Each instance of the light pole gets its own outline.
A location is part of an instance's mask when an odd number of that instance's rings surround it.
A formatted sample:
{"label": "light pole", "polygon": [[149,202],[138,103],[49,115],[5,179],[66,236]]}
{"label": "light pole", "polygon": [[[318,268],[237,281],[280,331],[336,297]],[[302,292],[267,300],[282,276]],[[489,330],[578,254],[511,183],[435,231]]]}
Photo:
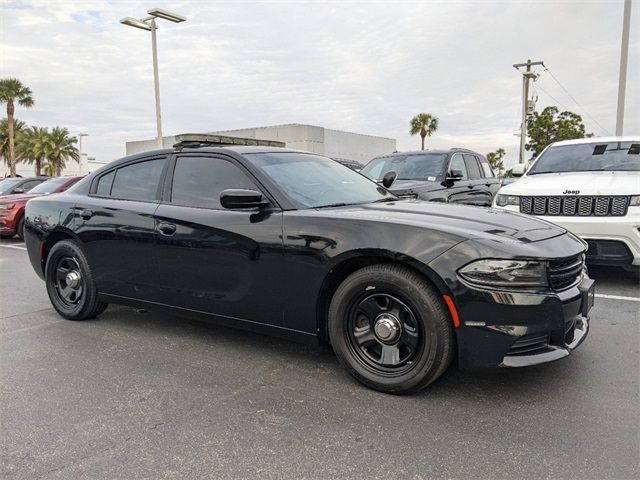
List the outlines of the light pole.
{"label": "light pole", "polygon": [[156,18],[160,18],[177,23],[186,21],[186,17],[158,8],[154,8],[147,11],[149,16],[141,19],[137,19],[130,17],[123,18],[120,23],[133,27],[149,31],[151,32],[152,42],[152,50],[154,77],[155,98],[157,131],[157,144],[158,148],[163,148],[162,139],[161,112],[160,101],[159,79],[157,53],[156,27]]}
{"label": "light pole", "polygon": [[79,165],[79,173],[82,173],[82,137],[88,136],[89,134],[84,133],[80,133],[76,136],[78,137],[79,148],[78,146],[80,160]]}
{"label": "light pole", "polygon": [[623,129],[625,102],[627,69],[628,59],[629,39],[631,8],[631,0],[625,0],[624,6],[621,51],[617,105],[616,128],[616,136],[623,136]]}

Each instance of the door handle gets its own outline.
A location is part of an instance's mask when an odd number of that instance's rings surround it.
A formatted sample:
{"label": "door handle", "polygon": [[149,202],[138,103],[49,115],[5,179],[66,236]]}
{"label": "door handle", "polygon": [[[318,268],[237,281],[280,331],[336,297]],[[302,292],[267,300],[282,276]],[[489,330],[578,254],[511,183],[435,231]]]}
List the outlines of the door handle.
{"label": "door handle", "polygon": [[80,216],[85,220],[89,220],[94,214],[95,213],[91,210],[87,209],[81,211]]}
{"label": "door handle", "polygon": [[176,231],[176,225],[169,223],[165,222],[163,222],[159,224],[158,229],[162,235],[170,236],[173,235]]}

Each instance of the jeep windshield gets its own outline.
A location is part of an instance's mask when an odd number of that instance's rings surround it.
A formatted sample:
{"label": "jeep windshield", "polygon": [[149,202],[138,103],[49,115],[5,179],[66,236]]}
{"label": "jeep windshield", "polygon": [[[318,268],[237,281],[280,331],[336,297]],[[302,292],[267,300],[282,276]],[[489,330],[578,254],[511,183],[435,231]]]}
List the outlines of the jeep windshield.
{"label": "jeep windshield", "polygon": [[640,141],[635,142],[619,142],[589,143],[551,147],[545,150],[526,175],[550,173],[599,171],[640,171]]}
{"label": "jeep windshield", "polygon": [[374,159],[363,168],[360,173],[374,180],[380,181],[388,171],[396,171],[398,180],[412,180],[435,181],[444,174],[446,154],[438,153],[426,153],[424,154],[387,156]]}

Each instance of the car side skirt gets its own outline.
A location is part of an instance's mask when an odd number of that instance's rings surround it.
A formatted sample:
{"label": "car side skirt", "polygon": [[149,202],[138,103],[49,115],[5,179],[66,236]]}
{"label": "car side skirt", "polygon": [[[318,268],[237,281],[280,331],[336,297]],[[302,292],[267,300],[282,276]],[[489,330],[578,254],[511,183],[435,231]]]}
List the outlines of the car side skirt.
{"label": "car side skirt", "polygon": [[184,308],[122,296],[109,294],[99,293],[99,300],[112,304],[117,304],[137,308],[166,313],[222,326],[258,333],[309,345],[317,346],[319,343],[319,337],[315,334],[273,325],[266,324],[244,319],[214,314],[197,310]]}

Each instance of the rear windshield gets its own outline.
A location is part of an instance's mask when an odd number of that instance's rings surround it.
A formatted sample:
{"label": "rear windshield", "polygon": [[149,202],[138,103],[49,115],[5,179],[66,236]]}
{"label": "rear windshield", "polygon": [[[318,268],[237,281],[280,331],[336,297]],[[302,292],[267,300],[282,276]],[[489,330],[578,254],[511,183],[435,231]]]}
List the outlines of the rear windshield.
{"label": "rear windshield", "polygon": [[640,171],[640,141],[636,142],[626,142],[592,143],[551,147],[545,150],[526,175],[549,173],[584,171]]}
{"label": "rear windshield", "polygon": [[34,189],[29,190],[29,194],[49,194],[53,192],[61,186],[70,180],[68,177],[62,177],[58,178],[54,178],[43,182],[33,188]]}
{"label": "rear windshield", "polygon": [[417,180],[434,181],[443,175],[445,167],[446,154],[426,153],[415,155],[397,155],[377,158],[368,163],[361,171],[362,174],[376,181],[381,180],[387,172],[394,171],[397,175],[397,180]]}

